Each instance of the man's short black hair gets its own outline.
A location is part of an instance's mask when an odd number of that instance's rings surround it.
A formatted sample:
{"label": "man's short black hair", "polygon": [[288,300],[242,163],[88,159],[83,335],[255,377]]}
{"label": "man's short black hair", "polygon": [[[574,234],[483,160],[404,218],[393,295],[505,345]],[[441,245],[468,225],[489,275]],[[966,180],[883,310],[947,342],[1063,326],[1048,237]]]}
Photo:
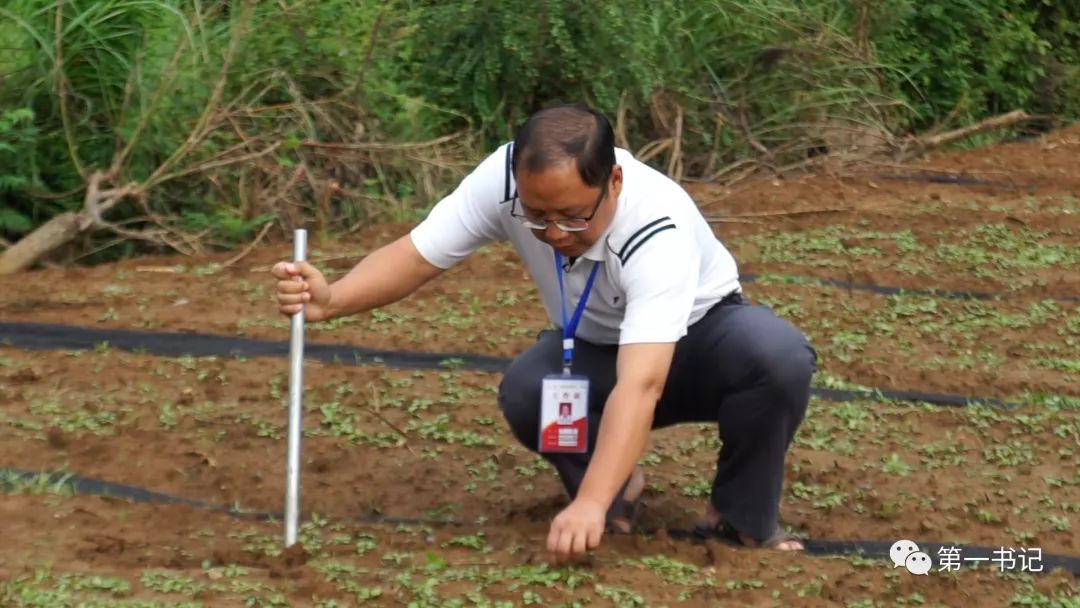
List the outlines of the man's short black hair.
{"label": "man's short black hair", "polygon": [[515,175],[520,166],[531,172],[538,172],[572,159],[575,163],[582,181],[590,187],[601,186],[608,178],[615,163],[614,134],[611,124],[604,115],[582,104],[567,104],[546,108],[532,115],[518,130],[513,145],[511,167]]}

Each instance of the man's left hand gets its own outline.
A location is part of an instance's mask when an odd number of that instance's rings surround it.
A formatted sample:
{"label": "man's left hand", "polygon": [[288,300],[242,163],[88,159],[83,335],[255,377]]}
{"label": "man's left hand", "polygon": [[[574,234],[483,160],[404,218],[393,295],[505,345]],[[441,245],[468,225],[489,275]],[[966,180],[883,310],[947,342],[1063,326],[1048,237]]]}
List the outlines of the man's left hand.
{"label": "man's left hand", "polygon": [[547,542],[548,551],[554,561],[560,564],[583,557],[587,551],[598,546],[605,529],[606,517],[606,507],[594,502],[579,499],[574,501],[556,516],[552,523]]}

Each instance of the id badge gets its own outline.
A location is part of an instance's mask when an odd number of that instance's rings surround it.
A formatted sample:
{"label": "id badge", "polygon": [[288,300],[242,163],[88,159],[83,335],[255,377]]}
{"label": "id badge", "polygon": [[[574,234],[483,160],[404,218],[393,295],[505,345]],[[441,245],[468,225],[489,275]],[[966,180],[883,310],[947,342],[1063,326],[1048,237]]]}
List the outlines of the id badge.
{"label": "id badge", "polygon": [[540,411],[540,429],[539,452],[586,452],[588,444],[588,404],[589,382],[587,377],[560,374],[547,376],[543,379],[542,400]]}

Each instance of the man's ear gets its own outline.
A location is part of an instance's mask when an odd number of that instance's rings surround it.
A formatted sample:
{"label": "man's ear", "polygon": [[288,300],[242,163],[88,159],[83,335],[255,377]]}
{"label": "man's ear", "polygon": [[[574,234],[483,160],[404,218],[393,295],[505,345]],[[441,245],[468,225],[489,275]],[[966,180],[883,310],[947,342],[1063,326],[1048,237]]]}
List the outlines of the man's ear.
{"label": "man's ear", "polygon": [[622,168],[619,164],[615,164],[612,169],[611,184],[611,188],[617,198],[621,193],[621,189],[623,182],[623,173]]}

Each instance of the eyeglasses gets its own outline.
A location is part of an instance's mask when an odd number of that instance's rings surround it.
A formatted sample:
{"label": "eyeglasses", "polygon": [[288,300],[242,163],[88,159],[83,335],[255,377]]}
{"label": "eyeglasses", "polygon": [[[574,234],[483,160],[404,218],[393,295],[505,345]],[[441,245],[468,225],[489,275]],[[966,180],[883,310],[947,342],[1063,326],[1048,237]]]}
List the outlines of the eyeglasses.
{"label": "eyeglasses", "polygon": [[[609,180],[605,180],[602,190],[589,215],[585,217],[571,218],[564,218],[549,221],[557,227],[564,232],[577,232],[586,230],[589,222],[596,214],[608,191]],[[511,216],[519,220],[525,227],[535,230],[546,230],[550,222],[534,215],[525,210],[518,212],[517,207],[520,197],[515,197],[512,203]]]}

